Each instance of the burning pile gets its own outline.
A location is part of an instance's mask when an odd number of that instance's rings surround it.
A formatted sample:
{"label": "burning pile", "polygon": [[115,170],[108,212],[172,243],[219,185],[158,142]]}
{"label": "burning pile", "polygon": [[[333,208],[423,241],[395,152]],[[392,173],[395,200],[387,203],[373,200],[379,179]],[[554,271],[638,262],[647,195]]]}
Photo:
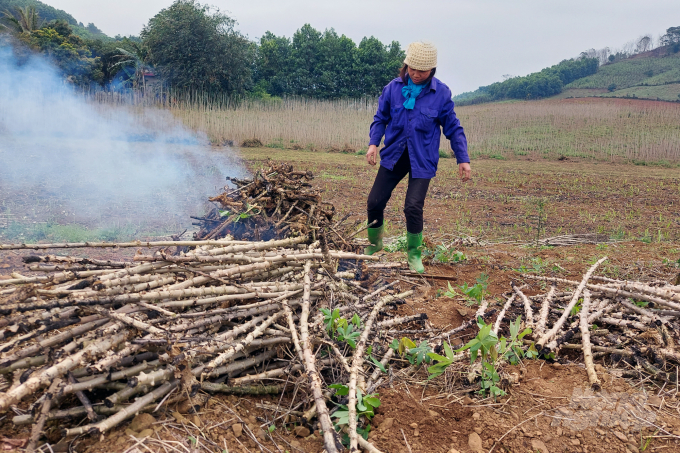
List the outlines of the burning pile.
{"label": "burning pile", "polygon": [[238,188],[208,199],[212,202],[220,204],[221,209],[214,208],[204,217],[194,217],[201,230],[194,237],[199,240],[215,239],[230,235],[239,240],[263,240],[278,239],[287,237],[308,236],[314,240],[328,232],[326,241],[329,246],[339,249],[350,250],[350,245],[338,230],[347,217],[332,225],[335,209],[333,205],[322,201],[319,192],[313,189],[310,183],[314,176],[311,171],[294,171],[293,167],[286,163],[275,163],[268,161],[268,168],[257,171],[252,179],[226,178]]}
{"label": "burning pile", "polygon": [[[393,325],[421,320],[419,315],[379,321],[378,317],[390,317],[388,309],[413,292],[397,293],[389,283],[368,294],[354,278],[368,275],[368,266],[361,261],[378,259],[335,250],[322,251],[318,241],[306,246],[306,236],[266,242],[220,241],[195,242],[196,248],[176,257],[162,251],[149,255],[136,255],[133,262],[89,262],[83,271],[84,260],[72,259],[45,275],[29,278],[15,273],[13,280],[0,281],[4,330],[0,371],[12,384],[0,397],[0,411],[20,407],[26,412],[13,418],[15,424],[33,424],[30,448],[34,448],[47,420],[64,419],[64,436],[105,432],[136,413],[196,395],[198,390],[239,394],[281,393],[282,386],[267,381],[298,372],[305,372],[329,452],[338,440],[329,417],[319,373],[325,368],[334,367],[348,379],[351,392],[348,399],[356,398],[357,381],[366,392],[378,375],[366,381],[375,367],[363,365],[365,347],[384,342],[375,335]],[[358,316],[361,336],[355,339],[356,349],[342,352],[326,333],[322,305],[342,316]],[[30,256],[25,260],[44,270],[55,258],[50,256]],[[314,351],[323,345],[331,353],[326,359],[315,359]],[[81,426],[65,421],[85,418],[89,421]],[[353,271],[334,272],[339,263]],[[72,407],[53,410],[69,400]]]}

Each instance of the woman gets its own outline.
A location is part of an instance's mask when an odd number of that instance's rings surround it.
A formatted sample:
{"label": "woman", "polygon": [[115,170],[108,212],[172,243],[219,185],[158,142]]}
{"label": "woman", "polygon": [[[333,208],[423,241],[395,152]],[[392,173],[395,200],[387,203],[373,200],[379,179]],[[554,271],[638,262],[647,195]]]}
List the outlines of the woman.
{"label": "woman", "polygon": [[382,249],[384,209],[398,183],[409,173],[404,210],[407,227],[407,250],[409,267],[416,272],[424,273],[421,257],[423,222],[423,206],[431,178],[435,176],[438,162],[441,130],[450,142],[458,163],[460,176],[464,183],[471,178],[470,160],[467,151],[467,141],[462,127],[454,112],[454,105],[449,88],[435,77],[437,61],[437,50],[431,43],[415,42],[408,47],[406,58],[399,77],[393,80],[385,87],[379,100],[378,109],[370,128],[370,138],[367,160],[370,165],[375,165],[379,146],[384,135],[384,146],[380,152],[381,160],[379,170],[367,202],[368,223],[376,222],[368,231],[368,238],[371,245],[365,249],[365,253],[370,255]]}

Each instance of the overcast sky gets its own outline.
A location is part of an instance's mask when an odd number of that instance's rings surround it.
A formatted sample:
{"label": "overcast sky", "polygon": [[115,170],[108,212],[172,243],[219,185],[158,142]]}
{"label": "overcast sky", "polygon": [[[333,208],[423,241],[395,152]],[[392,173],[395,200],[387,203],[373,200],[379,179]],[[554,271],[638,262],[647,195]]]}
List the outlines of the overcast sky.
{"label": "overcast sky", "polygon": [[[334,28],[340,34],[345,34],[357,43],[365,36],[374,35],[386,44],[396,39],[405,47],[414,40],[430,40],[439,48],[438,77],[450,86],[454,94],[466,91],[501,80],[504,74],[525,75],[572,57],[589,48],[616,48],[648,32],[656,38],[670,26],[680,26],[680,0],[434,0],[428,1],[378,0],[208,0],[203,2],[217,7],[238,21],[238,29],[252,39],[258,39],[266,30],[289,37],[306,22],[318,29]],[[172,0],[41,0],[46,3],[66,11],[85,24],[92,22],[109,36],[138,34],[145,23],[162,9],[172,4]]]}

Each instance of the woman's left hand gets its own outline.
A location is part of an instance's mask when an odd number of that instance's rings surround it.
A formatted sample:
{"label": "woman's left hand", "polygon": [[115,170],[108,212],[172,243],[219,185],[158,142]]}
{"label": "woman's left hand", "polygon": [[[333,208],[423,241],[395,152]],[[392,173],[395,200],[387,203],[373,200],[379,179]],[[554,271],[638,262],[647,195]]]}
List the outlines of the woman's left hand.
{"label": "woman's left hand", "polygon": [[470,163],[460,163],[459,166],[459,174],[463,182],[468,182],[471,178],[471,167]]}

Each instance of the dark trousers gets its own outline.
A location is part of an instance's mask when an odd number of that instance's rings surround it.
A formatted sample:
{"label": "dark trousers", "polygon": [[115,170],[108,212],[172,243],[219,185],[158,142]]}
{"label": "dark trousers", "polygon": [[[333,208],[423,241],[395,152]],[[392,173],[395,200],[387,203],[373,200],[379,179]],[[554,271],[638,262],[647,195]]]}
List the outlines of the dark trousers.
{"label": "dark trousers", "polygon": [[408,150],[406,149],[391,171],[381,166],[379,170],[368,198],[367,207],[368,223],[377,220],[373,228],[382,227],[384,218],[384,210],[394,189],[403,178],[408,174],[408,186],[405,199],[404,210],[408,232],[415,234],[423,232],[423,208],[430,181],[426,178],[412,178],[410,173],[411,168]]}

